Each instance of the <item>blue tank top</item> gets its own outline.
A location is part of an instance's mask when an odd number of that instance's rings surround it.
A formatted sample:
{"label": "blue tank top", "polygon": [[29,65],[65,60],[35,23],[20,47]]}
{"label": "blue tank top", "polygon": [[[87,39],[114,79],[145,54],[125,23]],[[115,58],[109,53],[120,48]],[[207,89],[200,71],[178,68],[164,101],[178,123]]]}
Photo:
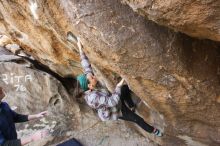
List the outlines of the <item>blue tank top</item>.
{"label": "blue tank top", "polygon": [[12,111],[7,103],[3,102],[1,102],[0,105],[0,144],[1,144],[6,140],[13,140],[17,139],[17,136],[15,124],[13,119],[13,115]]}

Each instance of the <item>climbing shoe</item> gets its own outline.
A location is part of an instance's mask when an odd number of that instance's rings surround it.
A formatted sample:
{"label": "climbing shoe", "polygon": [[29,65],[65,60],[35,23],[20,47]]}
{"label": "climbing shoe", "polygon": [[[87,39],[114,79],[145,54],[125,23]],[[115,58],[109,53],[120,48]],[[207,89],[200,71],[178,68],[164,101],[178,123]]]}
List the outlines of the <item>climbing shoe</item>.
{"label": "climbing shoe", "polygon": [[159,137],[162,137],[163,135],[163,133],[159,130],[155,128],[153,132],[153,134]]}

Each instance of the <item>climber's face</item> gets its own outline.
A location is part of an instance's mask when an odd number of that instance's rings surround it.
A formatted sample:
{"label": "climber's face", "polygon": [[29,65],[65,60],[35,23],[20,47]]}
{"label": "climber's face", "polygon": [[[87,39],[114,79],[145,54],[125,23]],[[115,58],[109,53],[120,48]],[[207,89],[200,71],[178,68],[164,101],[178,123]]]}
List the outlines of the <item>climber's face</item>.
{"label": "climber's face", "polygon": [[0,88],[0,102],[5,96],[5,94],[1,86]]}
{"label": "climber's face", "polygon": [[88,87],[91,91],[92,90],[96,87],[97,82],[97,78],[93,75],[92,75],[88,78],[89,82]]}

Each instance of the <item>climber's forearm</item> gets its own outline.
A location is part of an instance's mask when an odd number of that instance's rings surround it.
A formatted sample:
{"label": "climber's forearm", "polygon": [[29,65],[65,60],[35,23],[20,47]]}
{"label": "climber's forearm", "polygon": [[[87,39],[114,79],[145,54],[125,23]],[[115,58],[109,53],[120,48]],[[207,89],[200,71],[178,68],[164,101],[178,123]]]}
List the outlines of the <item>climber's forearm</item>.
{"label": "climber's forearm", "polygon": [[93,71],[90,63],[88,58],[84,52],[81,52],[80,55],[81,60],[81,64],[84,70],[84,72],[87,76],[87,78],[89,74],[90,76],[92,74],[93,76]]}
{"label": "climber's forearm", "polygon": [[78,40],[77,44],[79,49],[80,56],[81,62],[81,64],[84,70],[84,72],[87,76],[87,78],[91,75],[93,75],[93,71],[90,63],[88,58],[84,52],[83,53],[82,45],[80,39],[81,38],[77,38]]}

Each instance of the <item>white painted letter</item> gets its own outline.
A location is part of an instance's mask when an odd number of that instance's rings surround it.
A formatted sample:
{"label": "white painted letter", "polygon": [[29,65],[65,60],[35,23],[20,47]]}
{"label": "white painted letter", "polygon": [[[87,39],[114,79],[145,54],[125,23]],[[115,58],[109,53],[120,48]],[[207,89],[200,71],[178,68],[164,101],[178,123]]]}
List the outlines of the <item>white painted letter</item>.
{"label": "white painted letter", "polygon": [[32,81],[32,76],[30,75],[26,75],[25,78],[25,82],[28,80]]}
{"label": "white painted letter", "polygon": [[17,83],[20,83],[20,78],[24,77],[22,76],[15,76],[14,78],[16,79],[17,77]]}
{"label": "white painted letter", "polygon": [[8,84],[8,81],[7,74],[2,74],[3,78],[2,80],[7,84]]}

